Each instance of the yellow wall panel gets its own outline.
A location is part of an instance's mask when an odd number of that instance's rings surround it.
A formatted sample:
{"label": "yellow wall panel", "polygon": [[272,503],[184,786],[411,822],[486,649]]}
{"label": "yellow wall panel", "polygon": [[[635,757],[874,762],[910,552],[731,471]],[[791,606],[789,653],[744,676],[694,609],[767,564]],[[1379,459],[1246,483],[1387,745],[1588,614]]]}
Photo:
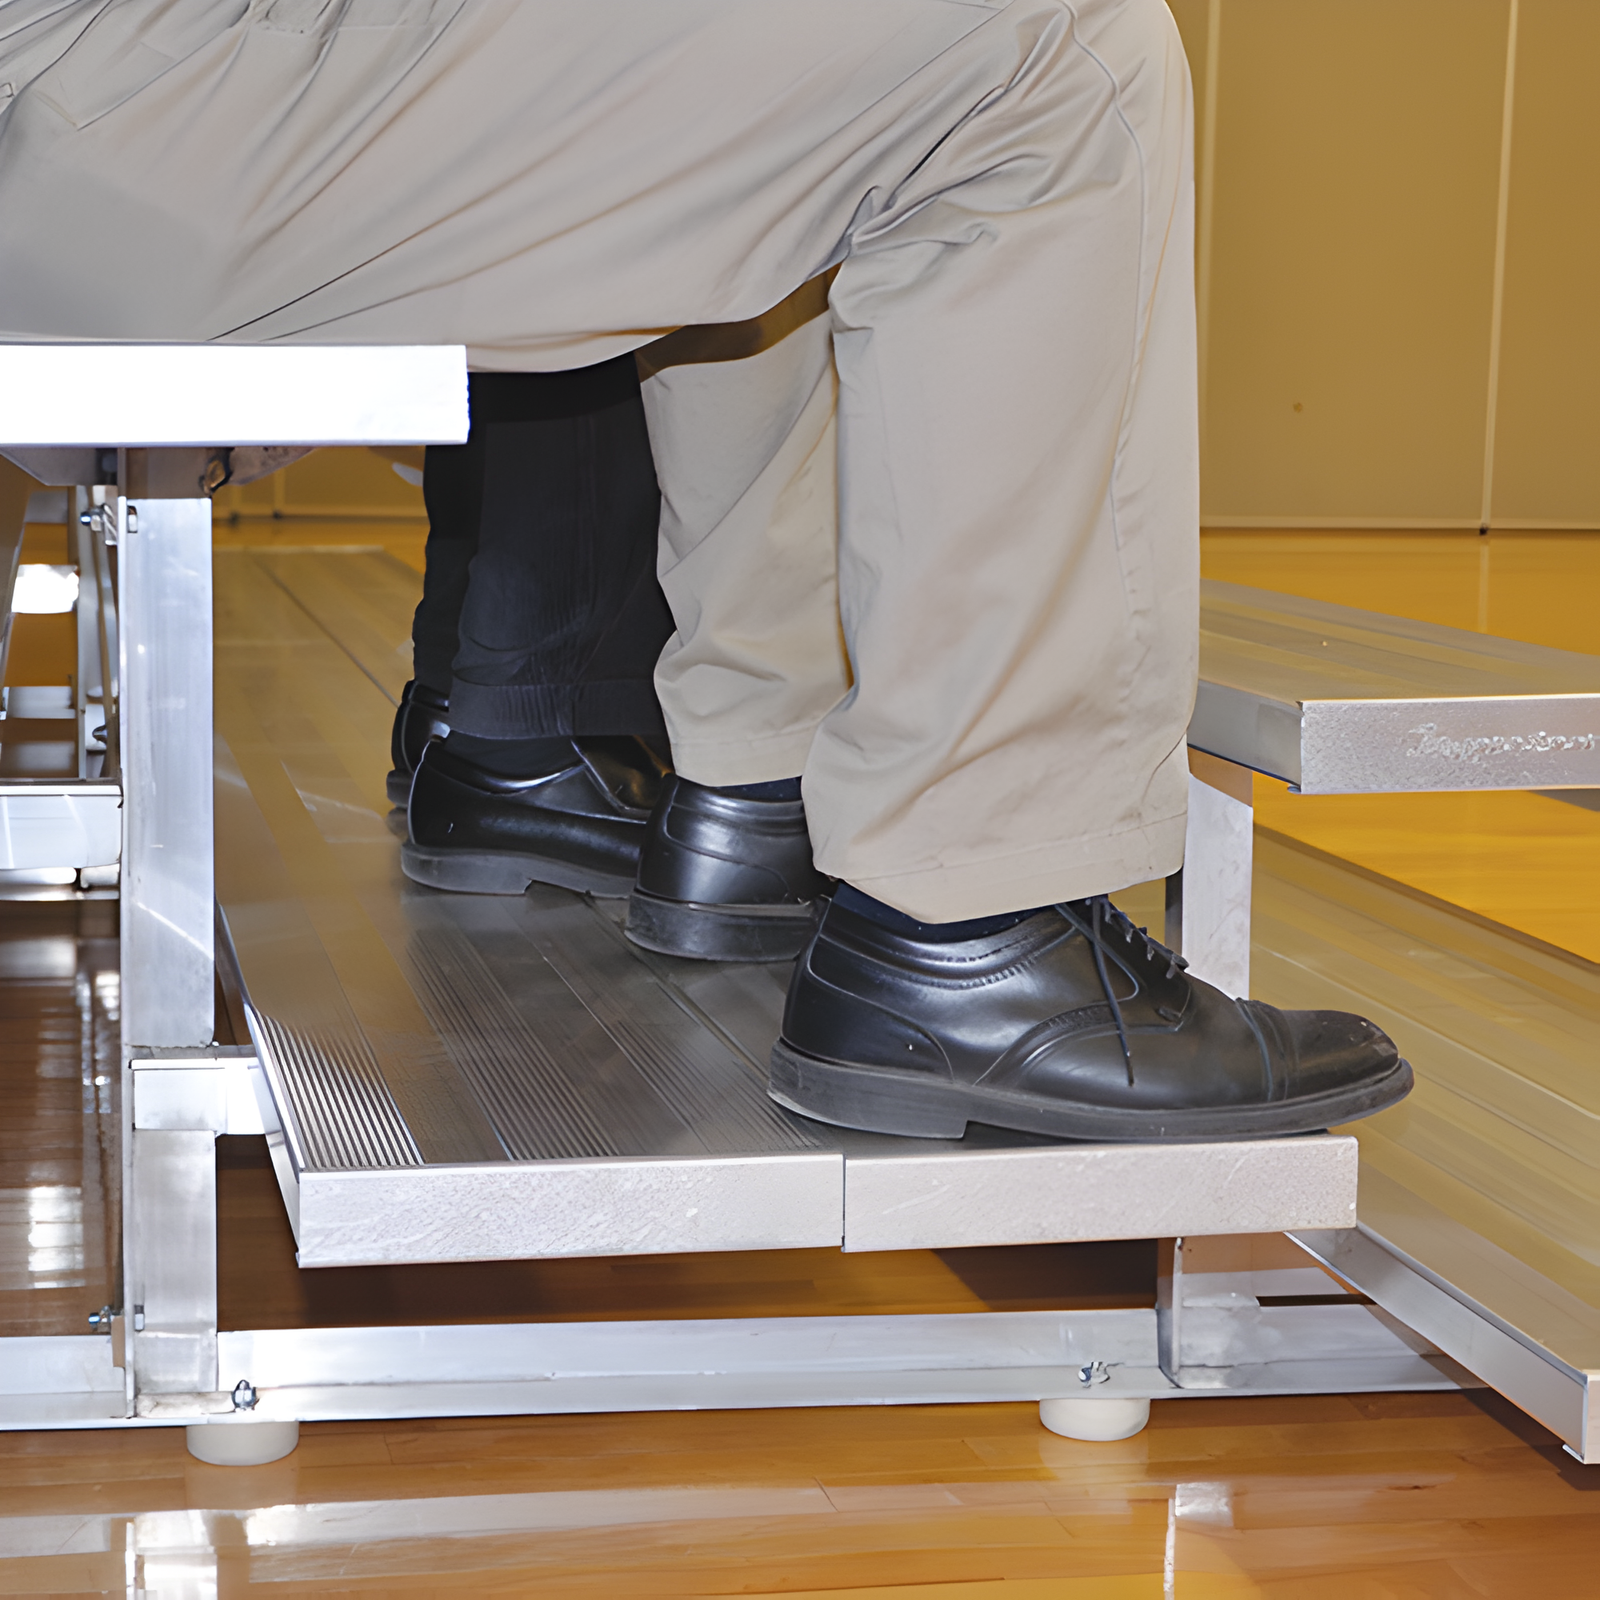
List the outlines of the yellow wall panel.
{"label": "yellow wall panel", "polygon": [[1600,4],[1595,0],[1520,0],[1492,509],[1494,523],[1553,522],[1600,528],[1600,86]]}
{"label": "yellow wall panel", "polygon": [[350,517],[402,520],[425,517],[421,489],[399,478],[389,460],[364,447],[319,449],[272,476],[244,486],[226,486],[214,496],[217,516],[246,516]]}
{"label": "yellow wall panel", "polygon": [[1197,178],[1199,174],[1199,142],[1206,116],[1207,76],[1206,72],[1210,14],[1213,7],[1213,0],[1168,0],[1169,8],[1174,15],[1190,66],[1195,98],[1195,121],[1197,137]]}
{"label": "yellow wall panel", "polygon": [[360,509],[383,515],[422,514],[422,491],[398,477],[389,461],[366,449],[319,449],[285,471],[285,509],[293,511]]}
{"label": "yellow wall panel", "polygon": [[1481,509],[1500,145],[1509,0],[1221,0],[1211,260],[1201,267],[1209,286],[1202,504],[1209,523],[1477,524]]}

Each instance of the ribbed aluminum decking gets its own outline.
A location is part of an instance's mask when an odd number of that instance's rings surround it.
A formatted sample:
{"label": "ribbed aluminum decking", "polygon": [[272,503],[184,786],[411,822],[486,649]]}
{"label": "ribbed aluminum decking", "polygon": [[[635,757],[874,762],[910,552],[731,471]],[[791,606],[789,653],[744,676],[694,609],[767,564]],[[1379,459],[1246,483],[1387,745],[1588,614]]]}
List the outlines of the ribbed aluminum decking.
{"label": "ribbed aluminum decking", "polygon": [[407,642],[418,577],[381,552],[218,552],[216,572],[217,886],[273,1101],[275,1155],[305,1266],[822,1245],[883,1249],[1348,1226],[1355,1213],[1355,1142],[1338,1137],[1159,1147],[1078,1146],[976,1128],[954,1143],[849,1134],[788,1114],[765,1096],[765,1061],[778,1030],[787,969],[680,962],[636,951],[619,933],[620,906],[541,888],[519,897],[456,896],[424,889],[404,879],[383,786],[392,706],[410,672]]}

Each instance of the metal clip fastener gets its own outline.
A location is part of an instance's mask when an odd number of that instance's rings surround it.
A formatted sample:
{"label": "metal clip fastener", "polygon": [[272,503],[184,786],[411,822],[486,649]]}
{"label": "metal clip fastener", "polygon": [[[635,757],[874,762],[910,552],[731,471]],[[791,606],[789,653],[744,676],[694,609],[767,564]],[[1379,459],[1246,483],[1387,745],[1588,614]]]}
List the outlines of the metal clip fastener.
{"label": "metal clip fastener", "polygon": [[[99,535],[107,546],[114,547],[118,544],[117,520],[114,505],[103,505],[94,507],[80,515],[80,523]],[[137,518],[135,509],[131,505],[127,507],[126,526],[129,533],[137,531]]]}
{"label": "metal clip fastener", "polygon": [[100,1332],[110,1332],[110,1325],[113,1319],[120,1315],[120,1308],[114,1308],[108,1304],[103,1306],[95,1313],[90,1313],[87,1319],[90,1326]]}
{"label": "metal clip fastener", "polygon": [[1088,1386],[1098,1385],[1109,1381],[1109,1371],[1105,1362],[1100,1360],[1094,1360],[1078,1369],[1078,1378],[1081,1385]]}
{"label": "metal clip fastener", "polygon": [[145,1325],[145,1311],[142,1303],[133,1307],[132,1325],[135,1332],[143,1332]]}
{"label": "metal clip fastener", "polygon": [[255,1387],[246,1379],[240,1379],[232,1391],[232,1400],[235,1411],[247,1411],[255,1408],[259,1398]]}

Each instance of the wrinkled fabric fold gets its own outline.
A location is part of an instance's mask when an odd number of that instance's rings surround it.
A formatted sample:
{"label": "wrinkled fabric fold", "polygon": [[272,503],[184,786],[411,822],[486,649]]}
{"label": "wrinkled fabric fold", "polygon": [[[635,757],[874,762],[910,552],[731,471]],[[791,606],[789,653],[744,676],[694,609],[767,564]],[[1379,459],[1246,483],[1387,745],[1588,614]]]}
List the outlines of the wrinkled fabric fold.
{"label": "wrinkled fabric fold", "polygon": [[1198,551],[1190,95],[1180,41],[1161,0],[475,0],[260,0],[255,4],[14,0],[0,11],[0,79],[15,88],[0,123],[0,337],[465,343],[477,369],[550,370],[594,363],[685,326],[752,319],[833,266],[828,310],[751,357],[666,368],[646,383],[646,407],[664,501],[660,571],[677,626],[656,678],[681,771],[710,786],[802,775],[818,866],[921,921],[951,921],[1098,893],[1173,870],[1182,856],[1186,729],[1196,675]]}

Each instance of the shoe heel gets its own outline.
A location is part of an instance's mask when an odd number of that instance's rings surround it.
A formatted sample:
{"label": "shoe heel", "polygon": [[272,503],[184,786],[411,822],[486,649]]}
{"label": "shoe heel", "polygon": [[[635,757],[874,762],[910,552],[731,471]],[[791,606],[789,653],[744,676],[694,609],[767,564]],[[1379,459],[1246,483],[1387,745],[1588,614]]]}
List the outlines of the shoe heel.
{"label": "shoe heel", "polygon": [[774,1046],[770,1060],[769,1096],[782,1106],[818,1121],[857,1130],[917,1138],[960,1139],[966,1131],[967,1117],[957,1092],[951,1085],[931,1078],[921,1081],[907,1073],[874,1071],[824,1062],[796,1051],[781,1040]]}
{"label": "shoe heel", "polygon": [[623,876],[569,862],[545,860],[509,853],[435,850],[409,843],[402,845],[400,866],[407,877],[428,887],[467,894],[522,895],[532,884],[539,883],[601,898],[619,899],[628,894],[632,882]]}
{"label": "shoe heel", "polygon": [[495,895],[522,895],[535,876],[516,858],[480,853],[434,851],[408,843],[401,847],[401,868],[408,878],[427,887],[460,893]]}
{"label": "shoe heel", "polygon": [[636,891],[630,896],[625,925],[627,939],[647,950],[696,960],[761,963],[788,961],[797,957],[811,936],[815,921],[811,906],[779,907],[725,907],[667,900]]}

